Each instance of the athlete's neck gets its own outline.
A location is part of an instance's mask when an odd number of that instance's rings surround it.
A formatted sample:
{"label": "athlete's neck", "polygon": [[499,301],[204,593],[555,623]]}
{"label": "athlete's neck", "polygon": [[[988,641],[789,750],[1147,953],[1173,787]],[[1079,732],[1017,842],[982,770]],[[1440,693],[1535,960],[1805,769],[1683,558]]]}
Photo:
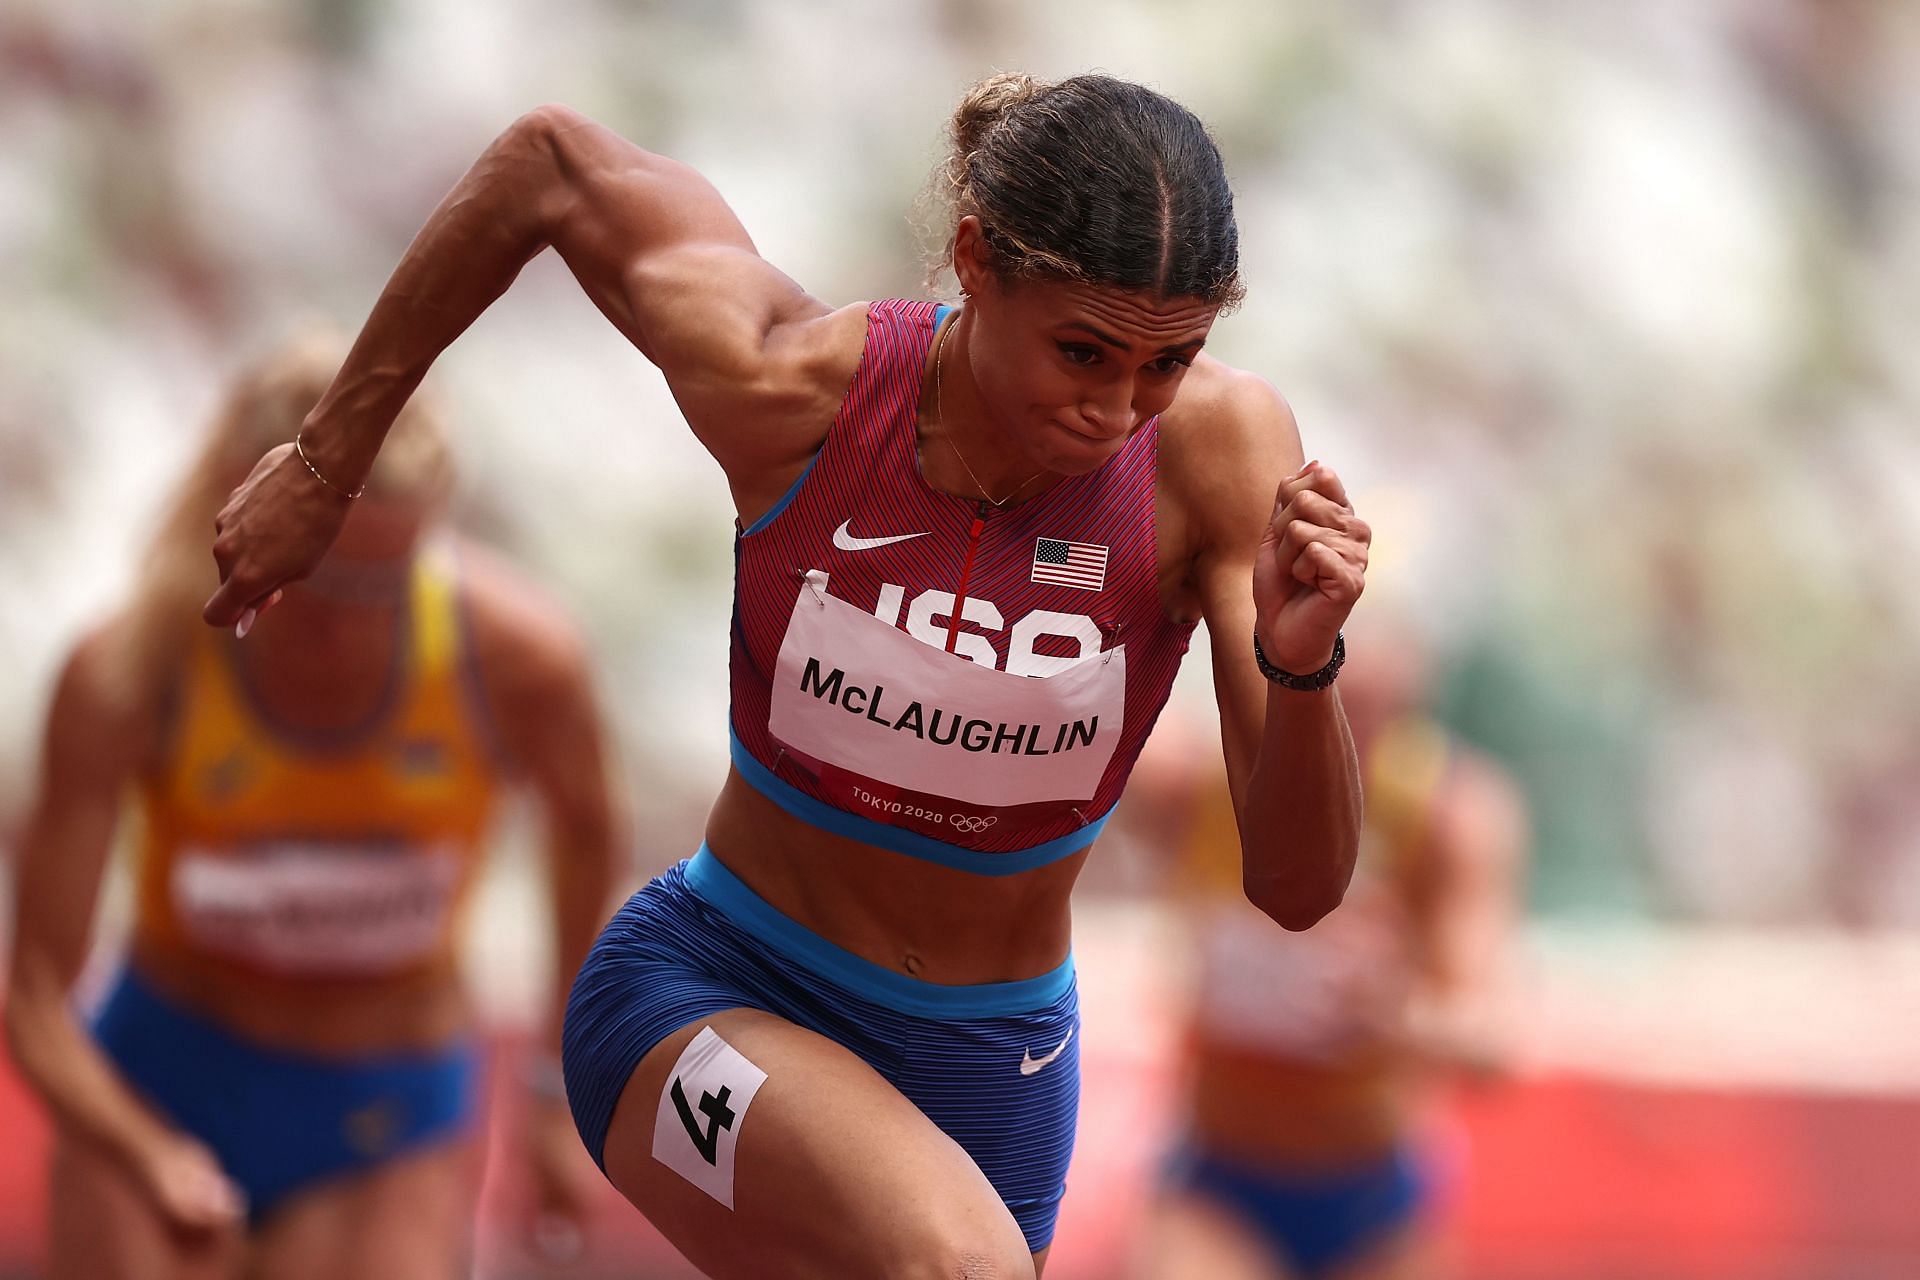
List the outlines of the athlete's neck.
{"label": "athlete's neck", "polygon": [[344,557],[336,553],[326,557],[298,587],[299,595],[328,604],[374,606],[390,606],[408,591],[414,574],[415,558],[411,555],[358,559]]}
{"label": "athlete's neck", "polygon": [[374,713],[390,694],[402,643],[407,597],[403,587],[380,598],[348,603],[327,598],[301,585],[290,588],[282,602],[263,615],[245,640],[238,643],[233,655],[251,692],[271,715],[298,727],[322,730],[362,724]]}
{"label": "athlete's neck", "polygon": [[1063,477],[1046,470],[1023,449],[1009,426],[994,417],[985,403],[972,372],[970,339],[973,317],[962,307],[948,320],[931,345],[923,377],[920,415],[918,420],[920,465],[923,480],[934,489],[968,500],[983,500],[994,506],[1012,506],[1045,492]]}

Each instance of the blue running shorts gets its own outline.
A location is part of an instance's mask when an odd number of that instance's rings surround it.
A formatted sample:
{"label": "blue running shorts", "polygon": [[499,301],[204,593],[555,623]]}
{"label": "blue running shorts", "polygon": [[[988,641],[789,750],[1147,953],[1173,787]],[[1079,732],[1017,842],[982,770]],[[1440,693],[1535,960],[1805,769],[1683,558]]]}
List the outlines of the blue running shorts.
{"label": "blue running shorts", "polygon": [[95,1018],[94,1035],[106,1054],[140,1094],[174,1124],[206,1144],[247,1197],[249,1220],[256,1224],[286,1198],[323,1181],[362,1170],[467,1131],[477,1113],[479,1072],[477,1047],[465,1040],[429,1052],[337,1059],[290,1052],[245,1039],[161,994],[128,967]]}
{"label": "blue running shorts", "polygon": [[1035,1251],[1051,1241],[1074,1141],[1079,1091],[1078,1005],[1071,959],[1046,975],[1017,982],[963,986],[934,985],[891,971],[837,947],[781,913],[755,894],[703,846],[695,857],[674,867],[632,897],[604,930],[573,985],[565,1022],[563,1057],[568,1094],[580,1135],[603,1170],[606,1134],[621,1092],[644,1055],[673,1032],[719,1012],[742,1007],[765,1011],[834,1040],[863,1059],[969,1153],[991,1182]]}
{"label": "blue running shorts", "polygon": [[1371,1161],[1353,1167],[1322,1172],[1281,1171],[1240,1164],[1203,1151],[1189,1150],[1176,1157],[1168,1179],[1173,1185],[1207,1197],[1229,1209],[1253,1226],[1290,1271],[1313,1280],[1351,1263],[1412,1221],[1429,1200],[1433,1179],[1418,1153],[1405,1145]]}

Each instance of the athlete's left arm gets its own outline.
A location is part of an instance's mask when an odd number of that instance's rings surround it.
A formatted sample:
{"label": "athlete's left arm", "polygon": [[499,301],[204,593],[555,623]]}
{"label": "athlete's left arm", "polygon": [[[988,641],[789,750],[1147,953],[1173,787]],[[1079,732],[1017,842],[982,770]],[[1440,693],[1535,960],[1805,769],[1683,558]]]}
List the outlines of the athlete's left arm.
{"label": "athlete's left arm", "polygon": [[1521,1021],[1517,1007],[1514,952],[1531,840],[1531,825],[1525,799],[1511,778],[1490,760],[1462,751],[1435,799],[1409,887],[1419,965],[1418,981],[1406,1012],[1403,1034],[1409,1048],[1428,1060],[1485,1077],[1501,1074],[1513,1065]]}
{"label": "athlete's left arm", "polygon": [[463,557],[477,656],[490,711],[520,780],[540,803],[551,894],[553,984],[530,1060],[531,1120],[522,1134],[538,1212],[577,1224],[599,1179],[575,1134],[559,1079],[561,1028],[570,985],[610,913],[614,891],[627,878],[627,819],[624,802],[610,783],[610,755],[587,648],[579,634],[544,594],[483,552],[470,548]]}
{"label": "athlete's left arm", "polygon": [[1305,930],[1341,902],[1357,856],[1362,804],[1357,760],[1336,686],[1316,692],[1292,691],[1264,679],[1252,653],[1255,631],[1270,662],[1288,672],[1311,674],[1330,661],[1337,635],[1363,589],[1371,531],[1354,513],[1338,475],[1320,462],[1306,464],[1292,410],[1265,380],[1215,365],[1211,391],[1188,420],[1193,436],[1179,448],[1174,480],[1193,556],[1188,574],[1210,637],[1225,756],[1242,842],[1244,889],[1249,900],[1286,929]]}

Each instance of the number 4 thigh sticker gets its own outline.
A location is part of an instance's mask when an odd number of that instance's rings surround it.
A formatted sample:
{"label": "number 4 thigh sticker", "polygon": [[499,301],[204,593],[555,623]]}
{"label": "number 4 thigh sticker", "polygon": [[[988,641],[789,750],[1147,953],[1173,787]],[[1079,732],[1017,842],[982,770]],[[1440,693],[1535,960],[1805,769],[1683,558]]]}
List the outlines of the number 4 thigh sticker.
{"label": "number 4 thigh sticker", "polygon": [[710,1027],[703,1027],[674,1063],[657,1109],[652,1155],[727,1207],[733,1209],[735,1152],[739,1131],[752,1100],[767,1077],[765,1073],[729,1045]]}

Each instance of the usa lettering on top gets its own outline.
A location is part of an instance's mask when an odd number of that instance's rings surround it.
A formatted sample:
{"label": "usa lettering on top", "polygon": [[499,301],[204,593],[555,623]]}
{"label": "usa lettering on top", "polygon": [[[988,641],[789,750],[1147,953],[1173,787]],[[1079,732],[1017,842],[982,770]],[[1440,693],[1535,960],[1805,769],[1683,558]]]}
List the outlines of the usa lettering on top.
{"label": "usa lettering on top", "polygon": [[1095,836],[1166,697],[1193,628],[1167,618],[1159,600],[1153,519],[1159,423],[1148,422],[1102,467],[1008,510],[983,512],[977,503],[930,489],[920,475],[915,428],[922,369],[935,334],[935,306],[921,302],[873,303],[865,357],[819,454],[786,499],[739,536],[731,670],[733,755],[744,776],[784,807],[878,844],[987,871],[1000,865],[976,855],[1070,852]]}

